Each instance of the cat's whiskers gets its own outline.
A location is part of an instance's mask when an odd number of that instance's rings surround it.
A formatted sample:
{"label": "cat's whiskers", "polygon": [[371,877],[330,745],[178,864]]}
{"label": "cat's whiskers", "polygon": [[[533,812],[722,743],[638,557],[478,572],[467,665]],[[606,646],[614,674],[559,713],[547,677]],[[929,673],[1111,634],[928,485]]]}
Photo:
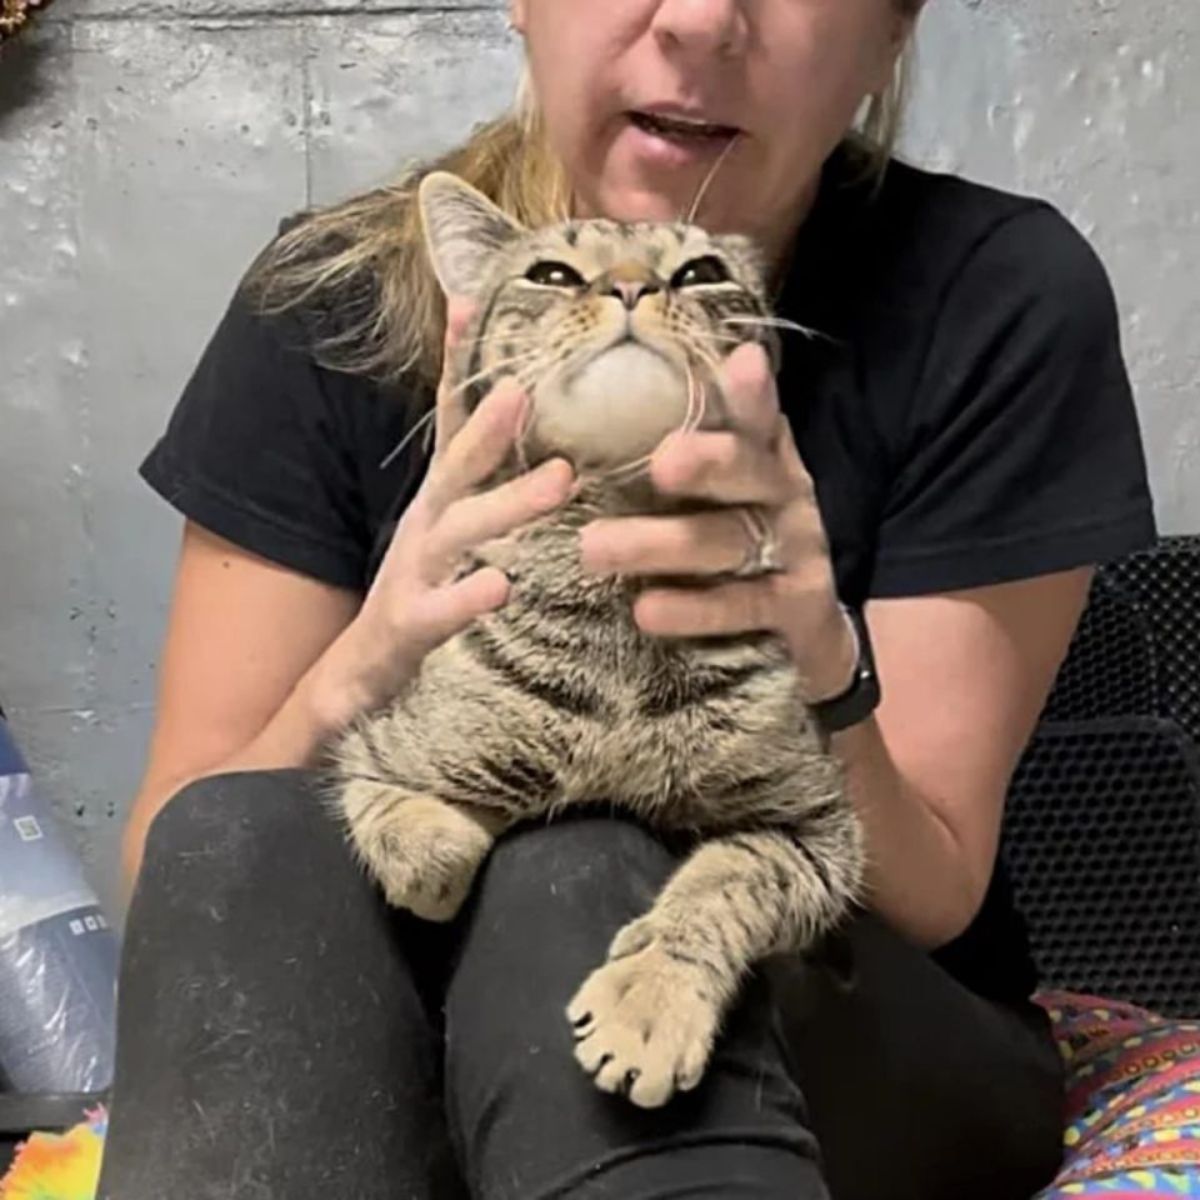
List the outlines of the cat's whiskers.
{"label": "cat's whiskers", "polygon": [[[423,431],[426,436],[425,450],[429,449],[437,414],[436,407],[431,407],[405,434],[401,440],[380,463],[378,469],[385,470],[405,451]],[[527,362],[531,362],[539,356],[540,350],[536,348],[492,364],[459,383],[452,394],[459,395],[483,379],[505,368],[516,365],[517,369],[514,373],[521,383],[522,369]],[[493,343],[503,341],[514,348],[525,346],[537,347],[540,340],[535,333],[508,335],[501,331],[479,337],[474,345],[481,348]]]}
{"label": "cat's whiskers", "polygon": [[742,328],[765,328],[798,333],[811,340],[823,339],[831,340],[819,331],[781,317],[761,315],[763,316],[736,316],[723,318],[721,322],[723,326]]}
{"label": "cat's whiskers", "polygon": [[[525,364],[534,362],[540,355],[538,350],[492,364],[459,384],[451,394],[457,396],[487,377],[504,368],[519,364],[513,373],[521,385],[527,384],[530,372]],[[426,450],[428,450],[437,414],[436,407],[431,407],[407,432],[402,439],[381,462],[378,469],[385,470],[407,449],[423,430],[426,435]]]}
{"label": "cat's whiskers", "polygon": [[458,383],[451,395],[460,395],[478,383],[508,368],[517,367],[510,373],[518,375],[522,367],[534,362],[540,357],[542,352],[539,348],[492,363],[486,367]]}
{"label": "cat's whiskers", "polygon": [[686,214],[686,218],[681,218],[680,224],[693,225],[695,221],[700,208],[716,176],[741,138],[740,132],[733,135],[704,178]]}
{"label": "cat's whiskers", "polygon": [[693,357],[698,358],[704,366],[715,372],[719,370],[720,363],[716,354],[711,351],[711,345],[716,342],[741,343],[744,339],[731,335],[721,334],[703,326],[693,319],[680,317],[673,325],[670,331],[681,344],[689,356],[688,362]]}
{"label": "cat's whiskers", "polygon": [[429,446],[429,438],[433,431],[433,425],[438,411],[432,406],[412,427],[398,444],[380,463],[378,469],[383,470],[387,469],[408,447],[423,429],[426,433],[426,450]]}
{"label": "cat's whiskers", "polygon": [[544,336],[537,332],[513,333],[505,330],[498,330],[492,333],[484,335],[475,340],[474,346],[484,347],[499,343],[503,343],[517,348],[538,343]]}
{"label": "cat's whiskers", "polygon": [[697,330],[695,334],[695,340],[693,344],[698,354],[714,346],[738,346],[746,343],[747,339],[743,336],[737,336],[730,334],[725,334],[709,331]]}

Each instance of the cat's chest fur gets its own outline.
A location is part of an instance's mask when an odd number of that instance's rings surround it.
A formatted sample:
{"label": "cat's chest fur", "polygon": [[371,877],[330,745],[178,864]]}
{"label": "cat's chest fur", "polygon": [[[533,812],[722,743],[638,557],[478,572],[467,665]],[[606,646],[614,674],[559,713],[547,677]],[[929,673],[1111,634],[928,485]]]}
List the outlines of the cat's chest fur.
{"label": "cat's chest fur", "polygon": [[812,751],[819,739],[808,717],[801,682],[780,639],[766,634],[699,640],[664,639],[644,634],[633,620],[632,603],[643,584],[636,580],[587,573],[581,565],[579,530],[592,513],[578,505],[480,550],[478,560],[503,569],[513,585],[506,605],[432,653],[405,708],[427,722],[435,709],[462,728],[463,747],[477,754],[494,728],[518,739],[519,750],[503,749],[545,782],[549,795],[527,797],[531,811],[580,803],[615,802],[669,826],[694,829],[734,825],[756,817],[781,819],[796,789],[780,785],[793,769],[793,751]]}
{"label": "cat's chest fur", "polygon": [[689,586],[685,580],[654,580],[585,571],[581,559],[581,530],[592,518],[611,514],[602,507],[582,501],[512,535],[480,548],[478,560],[503,570],[512,585],[507,605],[481,623],[490,636],[509,638],[546,669],[586,667],[598,682],[607,682],[614,707],[653,713],[669,703],[663,694],[656,702],[646,698],[674,690],[697,690],[714,672],[792,671],[781,641],[768,633],[709,639],[673,639],[650,636],[638,628],[632,612],[635,599],[648,586]]}

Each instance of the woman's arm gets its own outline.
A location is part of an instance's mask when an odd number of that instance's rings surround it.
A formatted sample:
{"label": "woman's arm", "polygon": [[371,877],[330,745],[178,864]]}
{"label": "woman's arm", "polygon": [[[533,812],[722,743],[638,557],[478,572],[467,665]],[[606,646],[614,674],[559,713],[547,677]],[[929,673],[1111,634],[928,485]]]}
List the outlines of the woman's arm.
{"label": "woman's arm", "polygon": [[[834,748],[848,766],[851,796],[866,825],[871,902],[900,932],[928,947],[943,945],[965,930],[981,904],[993,870],[1007,784],[1048,694],[1085,602],[1091,571],[1081,570],[955,593],[873,602],[867,614],[885,700],[874,718],[836,737]],[[715,504],[710,511],[682,516],[598,520],[583,531],[583,560],[591,571],[661,576],[661,586],[650,587],[637,600],[635,616],[644,631],[666,637],[697,637],[773,629],[783,636],[815,700],[839,694],[853,671],[854,640],[838,605],[832,565],[813,485],[780,410],[768,361],[757,347],[741,347],[725,363],[724,382],[734,430],[673,435],[660,448],[650,469],[659,488]],[[747,524],[727,506],[760,505],[778,539],[782,570],[759,578],[719,582],[706,589],[672,587],[670,577],[725,573],[735,569],[747,554]]]}
{"label": "woman's arm", "polygon": [[[458,567],[468,550],[559,507],[575,482],[570,465],[556,458],[509,482],[481,491],[509,451],[523,417],[527,398],[512,381],[501,382],[468,418],[462,408],[461,391],[447,375],[438,391],[435,451],[420,490],[406,510],[365,598],[275,565],[189,524],[185,536],[161,669],[158,716],[145,777],[133,807],[122,849],[127,887],[136,876],[149,826],[162,805],[187,782],[207,774],[308,764],[319,745],[358,715],[379,706],[412,678],[427,652],[506,600],[510,583],[499,570],[484,567],[459,578]],[[451,318],[448,340],[458,336],[465,318],[463,309]]]}
{"label": "woman's arm", "polygon": [[1085,604],[1092,572],[1086,569],[944,595],[877,601],[868,606],[867,616],[884,696],[876,717],[835,737],[834,748],[848,766],[851,794],[866,826],[870,862],[868,879],[874,907],[899,930],[926,947],[942,946],[964,931],[980,907],[994,868],[1008,783],[1045,702]]}
{"label": "woman's arm", "polygon": [[136,875],[149,825],[163,804],[188,782],[200,776],[230,770],[303,765],[330,730],[331,720],[310,688],[301,686],[312,667],[352,620],[362,598],[281,567],[245,551],[189,522],[185,529],[160,670],[157,715],[146,770],[128,820],[123,841],[123,867],[127,887]]}

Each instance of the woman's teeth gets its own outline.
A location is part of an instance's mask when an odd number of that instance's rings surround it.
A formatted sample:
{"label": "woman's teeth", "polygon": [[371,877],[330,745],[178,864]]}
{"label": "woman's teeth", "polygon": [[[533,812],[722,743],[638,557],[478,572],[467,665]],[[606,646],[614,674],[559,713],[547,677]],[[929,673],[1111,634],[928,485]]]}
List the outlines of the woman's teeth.
{"label": "woman's teeth", "polygon": [[736,135],[738,131],[731,127],[689,119],[668,117],[654,114],[634,112],[630,118],[636,126],[646,132],[662,137],[678,139],[728,139]]}

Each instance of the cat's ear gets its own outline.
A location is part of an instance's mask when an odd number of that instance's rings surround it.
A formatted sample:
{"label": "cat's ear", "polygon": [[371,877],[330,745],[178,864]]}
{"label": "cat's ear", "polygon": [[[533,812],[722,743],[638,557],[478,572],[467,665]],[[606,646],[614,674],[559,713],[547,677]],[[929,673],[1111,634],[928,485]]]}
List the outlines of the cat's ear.
{"label": "cat's ear", "polygon": [[487,277],[494,255],[524,230],[480,192],[451,173],[438,171],[424,177],[419,187],[418,198],[428,250],[437,277],[447,295],[468,298],[477,298]]}

